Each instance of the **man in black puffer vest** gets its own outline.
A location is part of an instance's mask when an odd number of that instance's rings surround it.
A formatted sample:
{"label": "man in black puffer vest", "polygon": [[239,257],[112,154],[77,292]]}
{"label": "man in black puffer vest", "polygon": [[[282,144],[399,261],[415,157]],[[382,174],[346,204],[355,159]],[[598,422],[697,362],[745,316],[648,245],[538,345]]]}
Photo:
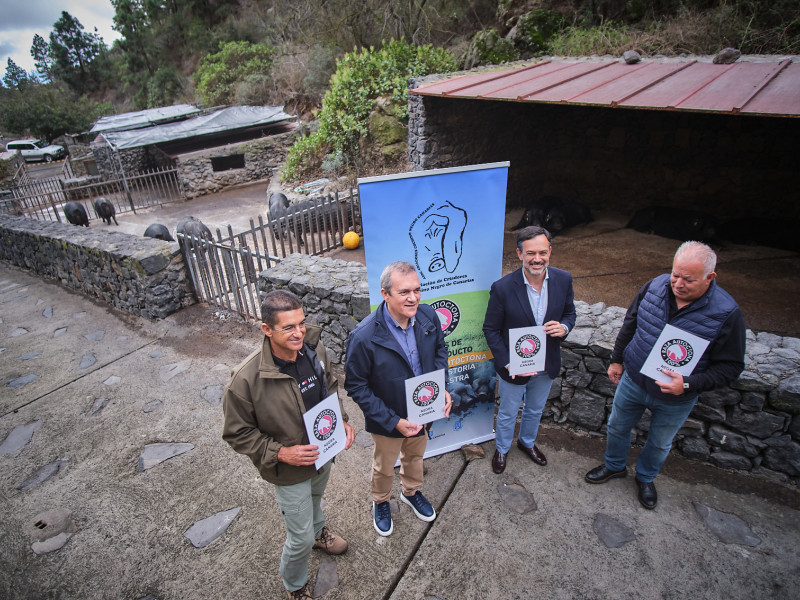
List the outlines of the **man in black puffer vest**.
{"label": "man in black puffer vest", "polygon": [[[628,475],[626,466],[632,429],[637,425],[645,409],[649,408],[652,414],[646,443],[636,463],[636,480],[639,501],[646,509],[656,508],[657,494],[653,481],[658,474],[669,453],[675,435],[683,425],[698,400],[699,393],[726,385],[738,377],[744,368],[745,336],[744,318],[735,300],[715,283],[716,255],[709,246],[689,240],[678,248],[673,261],[672,273],[656,277],[643,286],[629,308],[612,352],[608,374],[611,381],[618,385],[608,423],[605,463],[586,473],[586,482],[597,484]],[[686,376],[670,371],[663,371],[672,379],[668,384],[656,381],[640,372],[663,329],[668,324],[707,340],[709,344],[691,374]]]}

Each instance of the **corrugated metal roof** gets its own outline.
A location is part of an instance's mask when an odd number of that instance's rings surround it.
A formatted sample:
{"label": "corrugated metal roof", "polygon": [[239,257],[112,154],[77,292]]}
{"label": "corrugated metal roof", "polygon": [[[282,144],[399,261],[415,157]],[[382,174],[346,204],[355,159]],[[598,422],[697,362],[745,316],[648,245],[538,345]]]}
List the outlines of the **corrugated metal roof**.
{"label": "corrugated metal roof", "polygon": [[107,131],[118,131],[142,128],[183,118],[203,112],[193,105],[185,104],[176,105],[101,117],[92,128],[89,133],[99,133]]}
{"label": "corrugated metal roof", "polygon": [[644,61],[630,65],[618,60],[564,60],[544,61],[525,66],[496,71],[465,75],[440,81],[414,89],[409,93],[444,97],[638,108],[769,115],[774,116],[800,116],[800,63],[789,59],[746,61],[725,65],[695,60]]}

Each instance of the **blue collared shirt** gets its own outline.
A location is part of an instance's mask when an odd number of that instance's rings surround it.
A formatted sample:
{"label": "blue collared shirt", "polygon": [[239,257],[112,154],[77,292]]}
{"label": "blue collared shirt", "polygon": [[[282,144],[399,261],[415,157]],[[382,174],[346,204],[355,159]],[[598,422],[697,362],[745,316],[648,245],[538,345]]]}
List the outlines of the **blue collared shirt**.
{"label": "blue collared shirt", "polygon": [[541,292],[539,292],[530,284],[525,276],[525,272],[523,268],[522,273],[523,281],[526,287],[527,295],[537,326],[543,326],[548,304],[548,288],[549,272],[546,268],[544,280],[542,284]]}
{"label": "blue collared shirt", "polygon": [[404,352],[415,376],[422,375],[422,369],[414,331],[415,317],[410,318],[407,328],[403,329],[390,313],[388,309],[384,305],[384,313],[386,322],[389,330]]}

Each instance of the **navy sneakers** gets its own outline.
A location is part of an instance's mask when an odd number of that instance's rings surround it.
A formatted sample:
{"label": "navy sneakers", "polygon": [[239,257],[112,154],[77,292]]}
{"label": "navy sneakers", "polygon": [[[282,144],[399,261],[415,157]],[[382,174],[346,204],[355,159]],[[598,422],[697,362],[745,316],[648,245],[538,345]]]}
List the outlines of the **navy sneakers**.
{"label": "navy sneakers", "polygon": [[382,502],[377,504],[373,501],[373,524],[377,533],[382,536],[389,536],[393,531],[393,524],[391,514],[390,502]]}
{"label": "navy sneakers", "polygon": [[436,513],[429,501],[423,496],[421,492],[417,491],[413,496],[407,496],[401,493],[400,498],[402,501],[411,507],[417,517],[423,521],[430,522],[436,518]]}

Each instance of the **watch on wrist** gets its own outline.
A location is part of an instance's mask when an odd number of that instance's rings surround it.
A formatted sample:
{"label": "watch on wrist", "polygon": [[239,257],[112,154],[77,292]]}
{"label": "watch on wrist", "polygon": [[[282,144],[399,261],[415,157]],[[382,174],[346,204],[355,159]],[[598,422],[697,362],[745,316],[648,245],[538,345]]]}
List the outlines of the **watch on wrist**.
{"label": "watch on wrist", "polygon": [[684,381],[683,385],[683,389],[686,391],[688,391],[690,389],[690,385],[688,382]]}

